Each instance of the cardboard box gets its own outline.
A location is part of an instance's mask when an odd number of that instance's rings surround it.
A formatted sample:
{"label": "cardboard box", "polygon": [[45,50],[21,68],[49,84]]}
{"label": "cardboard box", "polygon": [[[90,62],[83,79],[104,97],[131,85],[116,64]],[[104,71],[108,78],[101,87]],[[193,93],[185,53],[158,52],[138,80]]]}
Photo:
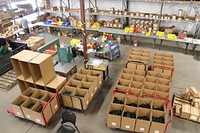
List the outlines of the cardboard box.
{"label": "cardboard box", "polygon": [[163,85],[157,84],[157,91],[168,93],[170,93],[170,86]]}
{"label": "cardboard box", "polygon": [[[137,111],[137,117],[135,128],[135,132],[136,132],[148,133],[149,131],[150,125],[151,121],[150,123],[151,119],[151,110],[149,109],[145,109],[139,108]],[[149,118],[149,120],[146,120],[138,119],[138,117],[142,117],[140,116],[145,116]]]}
{"label": "cardboard box", "polygon": [[[146,64],[144,65],[145,64],[137,63],[137,70],[146,71],[145,68],[146,67],[144,66],[148,64],[144,63]],[[146,69],[148,69],[147,67]]]}
{"label": "cardboard box", "polygon": [[82,80],[85,82],[91,83],[95,86],[94,87],[96,91],[98,87],[98,81],[97,83],[98,79],[97,81],[98,78],[93,76],[88,75]]}
{"label": "cardboard box", "polygon": [[[48,122],[51,118],[53,115],[51,109],[50,104],[45,103],[47,102],[40,101],[36,103],[32,110],[33,110],[32,114],[33,118],[33,121],[37,123],[45,126],[46,125],[45,122]],[[41,111],[40,113],[42,107],[43,109],[42,113]]]}
{"label": "cardboard box", "polygon": [[23,95],[28,97],[32,97],[32,95],[38,90],[35,88],[30,88],[32,87],[28,88],[22,93]]}
{"label": "cardboard box", "polygon": [[142,89],[143,85],[143,82],[131,81],[130,88],[141,89]]}
{"label": "cardboard box", "polygon": [[183,118],[188,119],[190,115],[191,111],[191,106],[186,104],[182,104],[181,113],[180,117]]}
{"label": "cardboard box", "polygon": [[59,92],[59,91],[64,85],[67,81],[67,79],[65,77],[57,76],[49,82],[46,86],[46,87],[49,92],[53,92],[54,93]]}
{"label": "cardboard box", "polygon": [[169,100],[169,93],[161,92],[157,91],[156,94],[156,96],[160,96],[164,98],[168,98]]}
{"label": "cardboard box", "polygon": [[166,102],[165,101],[156,99],[155,101],[155,98],[152,102],[152,110],[156,110],[166,112],[167,111],[166,106]]}
{"label": "cardboard box", "polygon": [[137,63],[133,62],[129,62],[127,65],[128,70],[129,69],[136,70],[137,68]]}
{"label": "cardboard box", "polygon": [[44,37],[29,37],[29,39],[25,41],[25,42],[31,50],[36,51],[37,51],[38,48],[44,45],[45,45],[45,41]]}
{"label": "cardboard box", "polygon": [[175,116],[180,116],[181,112],[181,110],[182,106],[180,105],[176,105],[175,108]]}
{"label": "cardboard box", "polygon": [[197,91],[195,87],[190,87],[189,92],[190,90],[190,94],[194,97],[198,96],[200,94],[199,91]]}
{"label": "cardboard box", "polygon": [[199,117],[199,109],[195,107],[191,107],[190,113],[189,120],[194,121],[198,121]]}
{"label": "cardboard box", "polygon": [[[42,98],[39,100],[46,102],[50,101],[50,100],[52,96],[50,93],[51,92],[44,91],[42,92],[46,92]],[[41,90],[40,89],[40,91],[41,91]]]}
{"label": "cardboard box", "polygon": [[161,78],[169,80],[171,79],[171,74],[161,73],[160,74],[159,78]]}
{"label": "cardboard box", "polygon": [[149,133],[164,133],[167,121],[166,122],[166,117],[165,112],[155,111],[153,109],[152,114],[152,120],[153,120],[153,117],[163,117],[164,118],[164,122],[163,123],[159,123],[159,122],[152,121],[150,129]]}
{"label": "cardboard box", "polygon": [[35,83],[35,88],[42,90],[47,90],[45,86],[40,85],[36,85]]}
{"label": "cardboard box", "polygon": [[52,97],[56,94],[52,93],[49,93],[50,99],[48,102],[50,103],[50,105],[53,115],[56,113],[59,108],[59,104],[60,105],[58,97]]}
{"label": "cardboard box", "polygon": [[123,68],[121,73],[130,74],[134,74],[134,70],[126,68]]}
{"label": "cardboard box", "polygon": [[159,77],[159,72],[153,71],[148,71],[147,74],[147,76],[155,77]]}
{"label": "cardboard box", "polygon": [[39,55],[39,53],[33,52],[32,53],[27,55],[23,57],[18,60],[19,62],[20,68],[21,68],[23,80],[28,81],[26,82],[34,83],[33,79],[31,75],[30,68],[29,70],[28,62]]}
{"label": "cardboard box", "polygon": [[99,82],[97,84],[99,89],[101,85],[103,80],[103,71],[91,70],[89,74],[89,75],[94,76],[98,78],[97,82]]}
{"label": "cardboard box", "polygon": [[158,78],[156,77],[150,76],[146,76],[145,81],[145,82],[156,83]]}
{"label": "cardboard box", "polygon": [[120,76],[120,79],[131,80],[133,75],[129,74],[122,73]]}
{"label": "cardboard box", "polygon": [[82,82],[72,79],[68,80],[68,81],[65,85],[65,87],[72,88],[73,89],[78,87],[81,83]]}
{"label": "cardboard box", "polygon": [[170,80],[159,78],[158,77],[157,84],[159,84],[169,86],[170,86]]}
{"label": "cardboard box", "polygon": [[29,62],[29,66],[31,73],[32,76],[34,81],[37,85],[39,85],[43,86],[47,84],[53,79],[56,77],[54,66],[52,58],[52,56],[48,54],[41,54],[39,55],[30,61]]}
{"label": "cardboard box", "polygon": [[130,81],[128,80],[120,79],[117,81],[117,85],[119,85],[129,87],[130,83]]}
{"label": "cardboard box", "polygon": [[138,107],[138,98],[131,94],[130,94],[128,95],[127,95],[125,103],[126,106]]}
{"label": "cardboard box", "polygon": [[133,88],[129,88],[128,93],[130,95],[137,96],[141,96],[141,94],[142,90],[140,89]]}
{"label": "cardboard box", "polygon": [[128,106],[125,106],[122,114],[121,129],[123,130],[130,131],[134,132],[136,119],[137,117],[136,115],[136,118],[129,118],[124,116],[125,114],[125,112],[129,112],[137,114],[137,108],[132,107]]}
{"label": "cardboard box", "polygon": [[118,85],[116,85],[113,89],[115,93],[124,93],[124,94],[128,91],[129,87]]}
{"label": "cardboard box", "polygon": [[[81,107],[81,103],[82,101],[83,109],[83,110],[86,110],[90,102],[90,98],[91,100],[90,96],[89,91],[81,89],[77,89],[74,93],[72,99],[73,107],[77,109],[81,109],[80,110],[82,109]],[[82,95],[84,97],[77,97],[76,94]]]}
{"label": "cardboard box", "polygon": [[18,117],[25,118],[24,114],[21,108],[21,106],[28,98],[28,97],[21,95],[17,97],[11,104],[11,106],[14,111],[16,116]]}
{"label": "cardboard box", "polygon": [[76,73],[69,79],[72,79],[81,81],[87,76],[79,73]]}
{"label": "cardboard box", "polygon": [[21,93],[23,93],[27,88],[27,87],[24,81],[22,80],[17,79],[17,82],[19,86]]}
{"label": "cardboard box", "polygon": [[33,121],[34,121],[33,111],[34,112],[33,110],[32,110],[34,106],[35,106],[38,101],[39,103],[39,100],[32,98],[28,98],[21,106],[23,112],[26,119]]}
{"label": "cardboard box", "polygon": [[147,89],[156,91],[156,83],[152,83],[148,82],[145,81],[144,84],[143,89]]}
{"label": "cardboard box", "polygon": [[143,76],[145,76],[145,71],[143,70],[136,70],[135,72],[134,70],[134,75]]}
{"label": "cardboard box", "polygon": [[115,93],[112,97],[111,103],[117,104],[121,104],[124,105],[126,99],[126,95],[122,93]]}
{"label": "cardboard box", "polygon": [[47,95],[47,91],[40,90],[36,90],[31,97],[35,98],[36,99],[41,100],[45,95],[46,93]]}
{"label": "cardboard box", "polygon": [[[151,109],[152,105],[152,99],[150,98],[139,98],[138,101],[138,107],[143,108],[144,108],[142,105],[145,105],[143,104],[148,105],[148,110],[149,109]],[[146,106],[145,109],[146,108],[147,108]]]}
{"label": "cardboard box", "polygon": [[59,93],[61,97],[61,103],[66,107],[73,107],[73,103],[72,102],[71,96],[75,93],[76,89],[74,88],[68,87],[66,86],[62,88],[59,92]]}
{"label": "cardboard box", "polygon": [[[33,83],[25,82],[26,89],[27,88],[31,88],[29,87],[33,88],[36,88],[35,84]],[[20,86],[20,88],[21,88],[21,87]]]}
{"label": "cardboard box", "polygon": [[95,86],[92,82],[88,82],[82,81],[80,85],[77,87],[80,89],[87,90],[89,93],[90,97],[90,101],[91,101],[97,90],[97,86]]}
{"label": "cardboard box", "polygon": [[142,76],[134,75],[132,79],[132,81],[143,82],[144,81],[144,77]]}
{"label": "cardboard box", "polygon": [[89,75],[90,71],[90,70],[82,68],[81,68],[76,72],[84,75]]}
{"label": "cardboard box", "polygon": [[28,55],[29,54],[33,53],[32,52],[28,50],[24,50],[14,55],[10,58],[12,63],[13,68],[15,72],[17,78],[23,80],[22,73],[22,71],[20,67],[19,62],[18,60],[23,57]]}
{"label": "cardboard box", "polygon": [[[107,125],[108,127],[115,128],[120,128],[121,126],[121,117],[123,109],[123,105],[117,104],[110,104],[108,112]],[[110,113],[114,110],[120,110],[121,114],[117,115],[112,114]]]}

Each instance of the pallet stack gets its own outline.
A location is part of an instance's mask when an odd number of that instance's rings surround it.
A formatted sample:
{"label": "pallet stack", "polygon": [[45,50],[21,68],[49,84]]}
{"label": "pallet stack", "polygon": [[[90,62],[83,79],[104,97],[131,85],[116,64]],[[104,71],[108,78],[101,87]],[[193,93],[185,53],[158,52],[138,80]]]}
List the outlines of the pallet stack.
{"label": "pallet stack", "polygon": [[[166,100],[163,99],[169,99],[170,85],[170,81],[171,75],[169,74],[159,72],[155,71],[143,71],[146,69],[138,69],[137,71],[138,66],[134,67],[131,63],[131,65],[126,64],[128,68],[123,69],[119,78],[113,90],[113,94],[111,102],[109,108],[108,112],[107,125],[109,127],[116,128],[128,131],[136,132],[151,133],[159,132],[164,133],[166,128],[167,120],[167,115]],[[131,53],[136,50],[135,49],[131,51]],[[142,51],[144,50],[139,50]]]}
{"label": "pallet stack", "polygon": [[59,92],[61,99],[62,102],[64,107],[69,107],[81,110],[85,110],[87,109],[90,102],[93,98],[95,94],[100,87],[102,83],[103,75],[101,71],[92,70],[84,69],[80,68],[77,73],[73,75],[70,79],[65,85]]}

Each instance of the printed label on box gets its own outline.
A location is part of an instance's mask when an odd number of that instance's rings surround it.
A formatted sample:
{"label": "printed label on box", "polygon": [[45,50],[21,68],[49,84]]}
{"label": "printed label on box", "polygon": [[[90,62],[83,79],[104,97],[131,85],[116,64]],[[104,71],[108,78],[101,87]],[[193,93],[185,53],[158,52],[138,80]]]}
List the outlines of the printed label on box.
{"label": "printed label on box", "polygon": [[57,109],[58,105],[55,105],[55,109]]}
{"label": "printed label on box", "polygon": [[140,128],[140,131],[144,131],[144,128]]}
{"label": "printed label on box", "polygon": [[192,115],[191,117],[190,115],[190,119],[195,120],[193,121],[197,121],[198,118],[197,117]]}
{"label": "printed label on box", "polygon": [[130,125],[126,125],[125,128],[130,129]]}
{"label": "printed label on box", "polygon": [[154,133],[161,133],[159,131],[155,130]]}
{"label": "printed label on box", "polygon": [[18,112],[15,114],[20,115],[22,115]]}
{"label": "printed label on box", "polygon": [[114,122],[111,123],[113,124],[111,125],[116,126],[116,123]]}
{"label": "printed label on box", "polygon": [[29,115],[26,116],[29,118],[31,118],[31,116]]}

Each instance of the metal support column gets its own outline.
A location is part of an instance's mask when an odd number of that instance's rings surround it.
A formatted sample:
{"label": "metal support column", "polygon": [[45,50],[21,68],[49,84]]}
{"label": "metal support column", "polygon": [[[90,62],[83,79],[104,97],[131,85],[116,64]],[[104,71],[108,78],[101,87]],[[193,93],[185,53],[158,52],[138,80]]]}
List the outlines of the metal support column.
{"label": "metal support column", "polygon": [[86,37],[86,32],[85,17],[85,4],[84,0],[80,0],[80,7],[81,17],[82,31],[82,40],[83,44],[84,56],[84,65],[86,65],[87,59],[87,52],[86,54],[87,50],[87,46]]}
{"label": "metal support column", "polygon": [[158,27],[160,31],[161,19],[163,10],[164,2],[162,2],[161,5],[160,13],[158,26]]}

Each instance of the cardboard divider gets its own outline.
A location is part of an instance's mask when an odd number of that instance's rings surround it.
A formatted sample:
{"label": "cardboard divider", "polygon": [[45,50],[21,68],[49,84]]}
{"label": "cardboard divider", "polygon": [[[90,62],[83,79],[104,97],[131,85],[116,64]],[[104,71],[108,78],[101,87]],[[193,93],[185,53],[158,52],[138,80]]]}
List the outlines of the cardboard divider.
{"label": "cardboard divider", "polygon": [[140,89],[133,88],[129,88],[128,93],[130,95],[137,96],[135,97],[140,96],[141,96],[141,94],[142,90]]}
{"label": "cardboard divider", "polygon": [[140,55],[139,60],[143,61],[147,61],[148,62],[149,61],[149,57],[141,56]]}
{"label": "cardboard divider", "polygon": [[160,73],[159,78],[170,80],[171,78],[171,74],[164,73]]}
{"label": "cardboard divider", "polygon": [[165,62],[164,60],[163,65],[170,66],[174,66],[174,62],[166,61]]}
{"label": "cardboard divider", "polygon": [[147,74],[147,76],[155,77],[159,77],[160,73],[159,75],[159,72],[153,71],[148,71]]}
{"label": "cardboard divider", "polygon": [[23,112],[26,119],[33,121],[34,121],[33,110],[32,109],[35,105],[38,101],[39,103],[39,100],[32,98],[28,98],[21,106]]}
{"label": "cardboard divider", "polygon": [[36,91],[38,90],[34,88],[29,87],[31,88],[26,89],[22,94],[25,96],[30,97],[34,94],[35,90]]}
{"label": "cardboard divider", "polygon": [[77,81],[81,81],[87,76],[79,73],[75,73],[70,79],[79,80]]}
{"label": "cardboard divider", "polygon": [[[143,52],[139,55],[143,57],[148,57],[149,58],[150,57],[150,53],[148,52]],[[149,59],[148,58],[148,60],[149,60]]]}
{"label": "cardboard divider", "polygon": [[77,88],[81,83],[82,82],[75,80],[72,79],[68,80],[68,81],[65,85],[65,87]]}
{"label": "cardboard divider", "polygon": [[64,77],[58,76],[57,75],[54,79],[49,82],[46,86],[47,91],[54,93],[59,92],[59,91],[64,85],[67,81],[68,80]]}
{"label": "cardboard divider", "polygon": [[35,88],[42,90],[46,90],[46,87],[45,86],[37,85],[35,83]]}
{"label": "cardboard divider", "polygon": [[111,103],[117,104],[121,104],[124,105],[126,99],[126,95],[122,93],[115,93],[112,97]]}
{"label": "cardboard divider", "polygon": [[130,86],[130,88],[142,89],[143,85],[143,82],[131,81]]}
{"label": "cardboard divider", "polygon": [[166,116],[165,112],[162,112],[153,110],[152,113],[152,120],[154,121],[152,121],[149,133],[153,133],[157,132],[160,133],[164,133],[167,122],[166,120]]}
{"label": "cardboard divider", "polygon": [[130,85],[130,81],[128,80],[120,79],[117,81],[117,85],[118,85],[129,87]]}
{"label": "cardboard divider", "polygon": [[170,86],[163,85],[159,84],[157,84],[157,91],[168,93],[170,93]]}
{"label": "cardboard divider", "polygon": [[15,116],[22,118],[25,118],[24,114],[21,108],[21,105],[29,98],[23,95],[21,95],[19,96],[11,103],[11,107],[12,107],[15,113]]}
{"label": "cardboard divider", "polygon": [[37,100],[41,100],[47,92],[48,91],[36,90],[31,97],[34,98],[39,99]]}
{"label": "cardboard divider", "polygon": [[66,107],[73,107],[73,105],[71,97],[75,92],[77,90],[75,88],[69,87],[65,86],[67,87],[63,87],[59,92],[60,97],[61,95],[62,104]]}
{"label": "cardboard divider", "polygon": [[97,83],[99,89],[101,85],[103,80],[103,71],[91,70],[92,71],[88,74],[95,77],[97,77],[97,79],[98,85]]}
{"label": "cardboard divider", "polygon": [[120,76],[120,79],[131,80],[133,76],[134,75],[122,73]]}
{"label": "cardboard divider", "polygon": [[77,72],[77,73],[85,75],[88,75],[90,72],[90,70],[82,68],[80,68]]}
{"label": "cardboard divider", "polygon": [[99,85],[98,84],[98,78],[94,76],[87,75],[82,81],[86,82],[91,83],[94,85],[95,91],[97,90]]}
{"label": "cardboard divider", "polygon": [[82,81],[80,85],[77,87],[80,89],[87,90],[89,92],[90,96],[90,101],[91,101],[97,90],[97,86],[95,86],[92,82],[88,82]]}
{"label": "cardboard divider", "polygon": [[126,93],[128,91],[129,87],[118,85],[116,85],[113,89],[115,93]]}
{"label": "cardboard divider", "polygon": [[[46,104],[48,103],[42,101],[38,101],[34,106],[32,109],[33,113],[32,111],[33,121],[37,123],[45,126],[45,124],[46,126],[45,121],[48,122],[53,115],[51,109],[50,104]],[[42,114],[42,108],[43,110],[43,115]],[[43,108],[45,106],[44,110]]]}
{"label": "cardboard divider", "polygon": [[164,57],[173,58],[173,55],[171,54],[164,53],[163,55]]}
{"label": "cardboard divider", "polygon": [[[147,62],[144,61],[140,61],[143,62],[144,64],[141,64],[141,63],[137,63],[137,70],[145,71],[145,65],[147,65]],[[146,64],[144,65],[144,64]],[[147,68],[146,69],[147,69]]]}
{"label": "cardboard divider", "polygon": [[130,74],[134,74],[134,70],[132,69],[127,68],[123,68],[121,73]]}
{"label": "cardboard divider", "polygon": [[[148,109],[139,108],[137,111],[137,118],[136,122],[135,131],[136,132],[148,133],[149,131],[150,126],[151,122],[151,118],[152,120],[151,115],[152,117],[151,111],[152,110]],[[140,119],[138,118],[142,118],[140,117],[144,118],[144,119]],[[147,119],[148,120],[144,120],[146,117]]]}
{"label": "cardboard divider", "polygon": [[138,101],[138,107],[141,108],[151,109],[152,103],[152,99],[150,98],[139,98]]}
{"label": "cardboard divider", "polygon": [[145,78],[145,82],[156,83],[158,78],[156,77],[150,76],[146,76]]}
{"label": "cardboard divider", "polygon": [[133,48],[132,47],[131,52],[136,52],[140,53],[141,51],[141,49]]}
{"label": "cardboard divider", "polygon": [[169,93],[161,92],[157,91],[156,94],[156,96],[158,96],[169,99]]}
{"label": "cardboard divider", "polygon": [[107,126],[113,128],[120,128],[121,126],[121,119],[123,108],[125,106],[118,104],[113,104],[111,103],[109,107],[107,121]]}
{"label": "cardboard divider", "polygon": [[174,58],[168,57],[164,57],[164,61],[174,62],[173,59]]}
{"label": "cardboard divider", "polygon": [[138,107],[138,98],[133,95],[127,95],[125,103],[126,106],[137,107]]}
{"label": "cardboard divider", "polygon": [[159,78],[158,77],[157,84],[159,84],[169,86],[170,86],[170,80]]}
{"label": "cardboard divider", "polygon": [[131,51],[129,55],[138,56],[140,55],[140,52],[135,51]]}
{"label": "cardboard divider", "polygon": [[[163,69],[161,68],[154,68],[155,73],[156,72],[163,73]],[[159,64],[153,64],[153,66],[156,65],[161,65]]]}
{"label": "cardboard divider", "polygon": [[128,106],[125,106],[122,114],[121,129],[123,130],[130,131],[134,132],[136,119],[137,118],[136,113],[137,115],[137,108],[132,107]]}
{"label": "cardboard divider", "polygon": [[154,55],[155,56],[162,56],[163,58],[164,54],[162,53],[155,52]]}
{"label": "cardboard divider", "polygon": [[42,98],[40,99],[41,101],[48,102],[51,98],[50,92],[46,92]]}
{"label": "cardboard divider", "polygon": [[[82,101],[83,106],[83,110],[86,110],[90,102],[90,98],[91,100],[90,96],[89,91],[81,89],[75,89],[77,90],[71,95],[75,97],[72,97],[72,101],[73,105],[74,108],[82,110],[81,106],[81,102]],[[80,98],[81,100],[80,102]]]}
{"label": "cardboard divider", "polygon": [[155,64],[163,65],[163,60],[154,59],[153,62]]}
{"label": "cardboard divider", "polygon": [[154,54],[154,59],[157,60],[163,60],[164,57],[162,56],[157,55],[155,56]]}
{"label": "cardboard divider", "polygon": [[137,68],[137,63],[133,62],[129,62],[127,65],[128,70],[129,69],[136,70]]}
{"label": "cardboard divider", "polygon": [[143,82],[144,81],[144,77],[142,76],[140,76],[134,75],[132,79],[132,81]]}
{"label": "cardboard divider", "polygon": [[[149,95],[147,94],[154,95],[155,95],[155,90],[143,89],[142,90],[142,96],[145,95]],[[147,98],[153,99],[153,97],[149,96],[144,96]]]}
{"label": "cardboard divider", "polygon": [[173,66],[169,66],[165,65],[166,68],[163,69],[163,73],[172,75],[172,74],[174,67]]}
{"label": "cardboard divider", "polygon": [[157,88],[156,83],[144,82],[143,90],[144,89],[152,90],[156,91],[156,86]]}
{"label": "cardboard divider", "polygon": [[141,53],[148,53],[150,56],[150,50],[147,50],[143,49],[142,48]]}
{"label": "cardboard divider", "polygon": [[17,79],[17,82],[19,86],[21,93],[23,93],[27,88],[25,81]]}
{"label": "cardboard divider", "polygon": [[145,76],[145,71],[143,70],[135,70],[134,73],[134,75],[143,76]]}
{"label": "cardboard divider", "polygon": [[165,112],[167,111],[166,106],[166,101],[161,100],[157,99],[155,100],[153,100],[152,103],[152,110],[155,110]]}
{"label": "cardboard divider", "polygon": [[139,60],[139,55],[129,55],[128,58],[128,60]]}

